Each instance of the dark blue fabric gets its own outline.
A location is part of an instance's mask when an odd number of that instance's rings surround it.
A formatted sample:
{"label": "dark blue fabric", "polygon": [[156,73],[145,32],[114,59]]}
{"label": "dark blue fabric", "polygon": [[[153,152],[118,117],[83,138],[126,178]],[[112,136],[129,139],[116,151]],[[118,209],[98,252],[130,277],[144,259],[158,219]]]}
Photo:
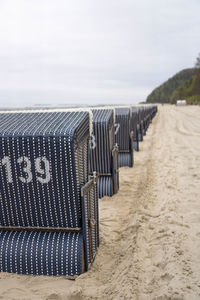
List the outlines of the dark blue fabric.
{"label": "dark blue fabric", "polygon": [[138,130],[137,126],[139,123],[139,118],[138,111],[136,107],[132,107],[132,112],[131,125],[131,129],[134,133],[134,141],[137,142],[139,141],[138,134]]}
{"label": "dark blue fabric", "polygon": [[112,150],[114,143],[114,127],[113,114],[113,110],[107,109],[102,109],[97,110],[92,110],[93,116],[93,133],[95,137],[96,148],[90,150],[90,172],[96,171],[100,174],[111,174],[111,170],[112,166],[111,164],[112,156]]}
{"label": "dark blue fabric", "polygon": [[[1,148],[0,161],[0,223],[1,226],[50,227],[76,228],[81,226],[80,203],[80,192],[81,184],[85,184],[88,179],[88,170],[83,174],[78,174],[78,163],[75,154],[75,150],[79,151],[80,143],[88,144],[89,132],[89,114],[86,112],[74,112],[70,113],[56,112],[52,113],[17,113],[1,114],[0,123],[0,150]],[[38,173],[35,166],[37,158],[42,159],[43,157],[48,161],[50,169],[50,181],[45,183],[38,181],[37,176],[45,181],[46,175]],[[17,163],[17,159],[26,157],[30,161],[32,178],[28,183],[21,182],[20,177],[28,178],[27,173],[23,171],[27,163],[25,162]],[[9,182],[7,171],[8,165],[2,162],[5,157],[9,159],[12,177],[12,182]],[[86,152],[85,156],[86,162],[82,159],[79,163],[79,168],[84,169],[83,164],[88,165],[88,156]],[[45,163],[41,160],[40,168],[45,172]],[[80,176],[85,177],[80,184]]]}
{"label": "dark blue fabric", "polygon": [[113,196],[113,178],[110,176],[100,176],[98,179],[99,196],[99,198],[101,198],[105,196],[109,196],[109,197]]}
{"label": "dark blue fabric", "polygon": [[155,105],[151,105],[153,106],[147,105],[149,106],[142,106],[132,107],[132,116],[131,127],[134,132],[134,147],[136,151],[139,151],[139,142],[142,141],[143,141],[143,136],[145,136],[149,125],[156,114],[157,110],[157,106]]}
{"label": "dark blue fabric", "polygon": [[124,153],[126,152],[122,153],[122,152],[118,154],[118,160],[119,168],[125,166],[133,167],[132,166],[132,160],[131,158],[132,154],[130,153]]}
{"label": "dark blue fabric", "polygon": [[[10,272],[22,274],[47,275],[66,275],[73,276],[81,274],[84,266],[88,270],[88,265],[93,261],[99,244],[99,231],[97,185],[95,191],[91,192],[82,199],[83,203],[89,199],[87,214],[81,202],[81,189],[89,180],[89,155],[88,151],[89,133],[89,112],[54,112],[40,113],[15,113],[1,114],[0,125],[0,226],[5,226],[4,231],[0,231],[0,271]],[[83,225],[83,218],[85,223],[89,225],[90,216],[95,211],[96,228],[86,231]],[[66,233],[56,231],[61,228],[73,230],[77,228],[81,229],[80,234],[75,231]],[[56,228],[55,232],[43,231],[38,231],[40,227],[47,227]],[[18,227],[18,231],[6,231],[6,227]],[[85,266],[82,255],[85,248]],[[29,227],[28,231],[23,231],[21,227]],[[90,246],[88,251],[86,243]],[[37,231],[33,231],[36,226]]]}
{"label": "dark blue fabric", "polygon": [[[131,120],[130,109],[128,108],[116,108],[115,111],[116,117],[115,121],[116,127],[115,142],[118,144],[119,148],[119,152],[124,150],[126,151],[130,151],[130,140],[131,124]],[[119,128],[117,127],[118,125],[119,123]]]}
{"label": "dark blue fabric", "polygon": [[96,146],[94,149],[90,149],[90,173],[96,171],[100,176],[98,181],[99,185],[99,199],[106,195],[111,196],[117,192],[118,188],[114,190],[115,182],[115,178],[114,174],[118,168],[117,163],[118,161],[117,154],[114,161],[112,153],[115,144],[114,137],[114,114],[113,109],[97,109],[92,111],[93,115],[93,133],[95,140]]}
{"label": "dark blue fabric", "polygon": [[82,234],[78,233],[68,233],[46,232],[0,231],[0,271],[12,273],[37,275],[62,276],[71,276],[80,275],[84,266],[82,266],[83,240]]}
{"label": "dark blue fabric", "polygon": [[129,108],[121,107],[123,108],[116,108],[115,110],[116,116],[115,125],[116,123],[115,141],[118,145],[119,149],[119,158],[118,156],[119,167],[127,166],[132,167],[133,165],[133,146],[134,148],[133,141],[133,137],[130,135],[135,132],[133,130],[131,127],[132,118],[132,114]]}

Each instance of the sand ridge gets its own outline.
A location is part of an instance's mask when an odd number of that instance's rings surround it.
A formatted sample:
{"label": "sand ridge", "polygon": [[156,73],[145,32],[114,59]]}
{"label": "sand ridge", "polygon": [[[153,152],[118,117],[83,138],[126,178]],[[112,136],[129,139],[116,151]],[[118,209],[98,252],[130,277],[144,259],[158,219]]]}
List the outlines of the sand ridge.
{"label": "sand ridge", "polygon": [[175,299],[200,299],[200,218],[199,214],[200,208],[199,194],[200,188],[200,108],[192,106],[184,107],[167,106],[159,106],[159,111],[140,146],[140,152],[135,154],[135,166],[131,168],[120,168],[120,192],[111,198],[105,197],[100,200],[100,248],[92,268],[73,282],[64,278],[23,276],[12,274],[0,273],[0,299],[13,299],[17,300],[30,299],[72,300],[89,299]]}

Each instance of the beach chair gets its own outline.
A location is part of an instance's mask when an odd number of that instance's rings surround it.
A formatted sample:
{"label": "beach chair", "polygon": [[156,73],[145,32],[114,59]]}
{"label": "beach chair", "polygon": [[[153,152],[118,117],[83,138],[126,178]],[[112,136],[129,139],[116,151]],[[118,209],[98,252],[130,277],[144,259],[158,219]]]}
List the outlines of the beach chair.
{"label": "beach chair", "polygon": [[139,113],[137,107],[133,106],[135,107],[132,107],[132,111],[130,112],[132,112],[131,121],[131,131],[133,131],[133,137],[134,143],[133,141],[134,149],[134,150],[138,152],[139,150],[139,144],[140,138],[139,140],[140,132],[139,115]]}
{"label": "beach chair", "polygon": [[118,147],[114,141],[114,114],[113,109],[92,109],[93,117],[93,134],[91,138],[90,149],[90,173],[96,172],[98,174],[98,178],[99,198],[106,196],[111,196],[117,192],[119,188],[118,158]]}
{"label": "beach chair", "polygon": [[96,174],[89,175],[88,149],[89,145],[89,113],[85,112],[42,112],[40,113],[5,113],[0,115],[0,271],[22,274],[75,277],[88,270],[95,257],[99,244],[99,228],[97,182]]}
{"label": "beach chair", "polygon": [[138,137],[140,142],[144,141],[143,140],[143,136],[145,135],[144,117],[144,108],[142,106],[138,106],[137,108],[138,112],[138,122],[139,120],[138,126],[139,124],[138,129]]}
{"label": "beach chair", "polygon": [[119,149],[118,159],[118,163],[119,167],[127,166],[132,167],[134,162],[133,157],[133,150],[134,146],[133,145],[133,141],[134,137],[133,130],[131,130],[131,118],[132,116],[131,111],[129,107],[121,107],[115,109],[115,141],[118,145]]}
{"label": "beach chair", "polygon": [[144,123],[143,128],[143,135],[145,136],[149,126],[150,122],[150,117],[151,113],[150,115],[151,110],[151,106],[144,106],[143,109],[143,125]]}
{"label": "beach chair", "polygon": [[146,132],[149,126],[152,121],[153,117],[154,118],[157,111],[157,106],[152,106],[148,105],[148,106],[143,107],[144,112],[143,113],[142,120],[143,118],[143,135],[146,135]]}
{"label": "beach chair", "polygon": [[151,114],[151,119],[153,119],[157,113],[158,109],[157,105],[153,105],[152,107]]}

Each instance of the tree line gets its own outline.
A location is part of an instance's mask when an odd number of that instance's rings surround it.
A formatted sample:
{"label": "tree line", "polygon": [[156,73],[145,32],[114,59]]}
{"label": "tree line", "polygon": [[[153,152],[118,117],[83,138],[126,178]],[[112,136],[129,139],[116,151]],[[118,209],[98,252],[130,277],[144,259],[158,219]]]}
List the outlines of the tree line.
{"label": "tree line", "polygon": [[147,98],[146,102],[151,103],[176,103],[177,100],[186,99],[188,104],[200,104],[200,52],[196,60],[194,68],[182,70],[169,79],[160,86],[153,90],[151,94]]}

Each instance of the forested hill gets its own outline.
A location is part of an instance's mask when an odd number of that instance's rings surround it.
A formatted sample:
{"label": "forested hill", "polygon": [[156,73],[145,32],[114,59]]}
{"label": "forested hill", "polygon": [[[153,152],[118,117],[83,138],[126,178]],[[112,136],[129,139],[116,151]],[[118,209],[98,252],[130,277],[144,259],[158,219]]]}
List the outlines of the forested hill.
{"label": "forested hill", "polygon": [[161,85],[152,91],[152,92],[147,98],[146,102],[149,103],[170,103],[174,102],[177,95],[176,94],[174,99],[171,98],[174,94],[174,93],[180,86],[184,86],[185,83],[189,81],[194,77],[195,73],[195,68],[190,68],[192,69],[185,69],[176,74]]}

